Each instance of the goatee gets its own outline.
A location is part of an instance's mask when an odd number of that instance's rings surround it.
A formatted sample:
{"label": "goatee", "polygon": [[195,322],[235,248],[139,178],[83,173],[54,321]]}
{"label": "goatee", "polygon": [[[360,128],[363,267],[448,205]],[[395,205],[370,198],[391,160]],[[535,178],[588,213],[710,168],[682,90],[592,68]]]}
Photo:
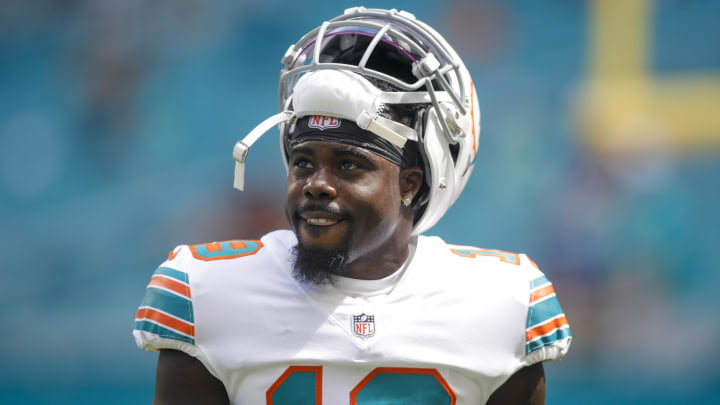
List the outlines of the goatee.
{"label": "goatee", "polygon": [[300,283],[321,286],[326,284],[330,281],[331,275],[344,275],[345,267],[347,260],[347,252],[336,250],[306,247],[299,243],[292,248],[293,259],[292,272],[294,278]]}

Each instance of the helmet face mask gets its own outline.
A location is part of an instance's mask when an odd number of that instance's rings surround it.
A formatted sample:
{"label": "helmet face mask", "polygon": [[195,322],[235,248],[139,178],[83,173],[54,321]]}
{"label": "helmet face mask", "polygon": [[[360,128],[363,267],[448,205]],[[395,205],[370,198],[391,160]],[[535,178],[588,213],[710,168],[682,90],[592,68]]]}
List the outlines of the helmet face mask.
{"label": "helmet face mask", "polygon": [[[415,199],[416,215],[413,233],[418,234],[432,227],[455,201],[464,187],[473,167],[480,127],[480,113],[470,74],[454,50],[436,31],[404,11],[371,9],[356,7],[312,30],[290,47],[283,58],[279,87],[279,104],[281,113],[265,121],[240,142],[236,146],[236,188],[238,167],[243,164],[247,148],[272,125],[280,124],[281,145],[296,119],[309,115],[323,115],[352,120],[359,126],[401,147],[409,140],[416,142],[423,160],[427,193]],[[382,113],[395,105],[421,105],[412,114],[413,128]],[[284,160],[287,165],[287,151],[282,147]]]}

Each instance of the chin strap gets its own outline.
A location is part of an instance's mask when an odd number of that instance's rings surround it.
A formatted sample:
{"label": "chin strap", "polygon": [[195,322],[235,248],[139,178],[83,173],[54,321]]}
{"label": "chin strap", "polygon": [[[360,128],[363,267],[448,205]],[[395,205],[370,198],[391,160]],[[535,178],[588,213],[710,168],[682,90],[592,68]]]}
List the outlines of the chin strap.
{"label": "chin strap", "polygon": [[[401,148],[404,147],[407,140],[418,142],[419,136],[415,130],[400,123],[383,117],[376,113],[371,113],[364,109],[356,119],[358,127],[370,131]],[[431,94],[428,92],[382,92],[374,99],[372,109],[377,110],[379,106],[386,104],[436,104],[442,101],[444,106],[449,105],[452,99],[447,92],[435,92]]]}
{"label": "chin strap", "polygon": [[284,111],[268,118],[261,123],[256,127],[246,136],[242,140],[237,142],[233,150],[233,159],[235,160],[234,187],[241,191],[244,189],[244,182],[245,162],[250,147],[265,133],[272,128],[283,122],[290,122],[293,118],[293,111]]}
{"label": "chin strap", "polygon": [[414,141],[418,140],[417,134],[415,130],[406,126],[380,116],[377,114],[371,114],[364,110],[356,119],[356,123],[359,128],[369,131],[401,148],[403,147],[408,139]]}

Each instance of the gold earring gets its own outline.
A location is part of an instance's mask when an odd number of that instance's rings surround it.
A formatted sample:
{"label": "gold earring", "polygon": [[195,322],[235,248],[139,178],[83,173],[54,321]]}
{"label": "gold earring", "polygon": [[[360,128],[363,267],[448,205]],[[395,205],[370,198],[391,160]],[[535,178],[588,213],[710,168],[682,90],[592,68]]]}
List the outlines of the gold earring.
{"label": "gold earring", "polygon": [[412,199],[411,198],[406,196],[401,200],[403,205],[406,207],[409,207],[412,201]]}

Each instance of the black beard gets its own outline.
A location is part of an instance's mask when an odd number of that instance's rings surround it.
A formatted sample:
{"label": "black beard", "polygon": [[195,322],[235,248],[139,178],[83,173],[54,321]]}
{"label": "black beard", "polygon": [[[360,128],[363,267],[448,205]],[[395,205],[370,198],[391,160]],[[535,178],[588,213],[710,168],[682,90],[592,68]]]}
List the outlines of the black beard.
{"label": "black beard", "polygon": [[347,252],[336,250],[332,250],[317,248],[308,248],[299,243],[292,248],[293,260],[292,273],[295,280],[301,283],[319,286],[329,283],[331,275],[343,275],[345,270],[345,266],[347,259]]}

